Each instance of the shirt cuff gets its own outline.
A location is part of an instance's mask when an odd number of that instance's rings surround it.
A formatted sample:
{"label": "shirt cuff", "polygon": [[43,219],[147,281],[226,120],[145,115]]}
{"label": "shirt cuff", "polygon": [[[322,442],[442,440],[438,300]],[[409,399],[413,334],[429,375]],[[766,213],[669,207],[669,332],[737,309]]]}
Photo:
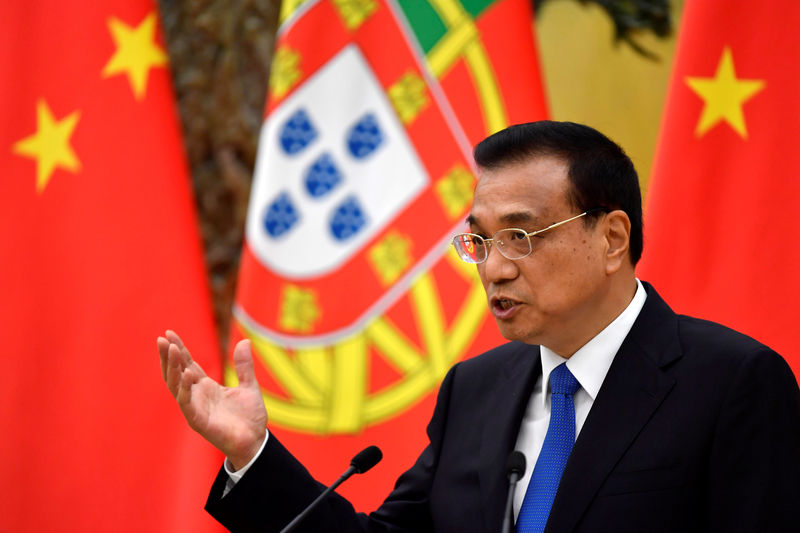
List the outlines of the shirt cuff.
{"label": "shirt cuff", "polygon": [[269,437],[269,431],[266,429],[266,435],[258,451],[248,463],[239,470],[233,470],[233,466],[227,458],[225,460],[223,466],[225,471],[229,477],[223,494],[223,498],[246,473],[259,457],[263,451]]}

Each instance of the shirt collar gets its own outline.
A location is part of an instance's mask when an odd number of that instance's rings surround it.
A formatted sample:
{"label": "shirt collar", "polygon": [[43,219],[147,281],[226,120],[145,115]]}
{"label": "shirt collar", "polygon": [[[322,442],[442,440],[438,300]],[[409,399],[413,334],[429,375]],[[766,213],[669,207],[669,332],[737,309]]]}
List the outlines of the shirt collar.
{"label": "shirt collar", "polygon": [[593,401],[596,397],[614,358],[622,343],[632,327],[644,304],[646,297],[646,293],[640,281],[636,279],[637,287],[634,297],[626,308],[609,325],[577,351],[568,359],[560,356],[545,346],[540,346],[542,369],[542,388],[541,401],[546,404],[550,373],[559,365],[566,362],[567,367]]}

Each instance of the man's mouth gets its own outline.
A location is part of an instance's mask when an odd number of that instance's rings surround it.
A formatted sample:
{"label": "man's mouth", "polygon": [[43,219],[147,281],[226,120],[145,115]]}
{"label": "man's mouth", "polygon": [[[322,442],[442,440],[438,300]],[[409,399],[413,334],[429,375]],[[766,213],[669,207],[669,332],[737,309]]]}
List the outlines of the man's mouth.
{"label": "man's mouth", "polygon": [[492,312],[496,318],[503,319],[509,318],[513,315],[520,304],[518,301],[507,298],[498,298],[496,297],[491,299],[491,308]]}
{"label": "man's mouth", "polygon": [[514,304],[515,303],[511,300],[507,299],[502,299],[498,300],[496,305],[501,308],[503,309],[507,309],[511,308]]}

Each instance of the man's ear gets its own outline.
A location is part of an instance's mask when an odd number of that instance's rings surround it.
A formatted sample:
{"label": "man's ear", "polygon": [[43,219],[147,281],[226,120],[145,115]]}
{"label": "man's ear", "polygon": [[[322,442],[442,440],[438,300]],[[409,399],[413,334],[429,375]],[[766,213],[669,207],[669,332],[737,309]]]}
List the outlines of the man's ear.
{"label": "man's ear", "polygon": [[606,270],[608,274],[612,274],[616,272],[626,264],[630,262],[629,255],[631,224],[629,217],[623,210],[613,210],[606,215],[605,220],[605,236],[607,244],[606,255]]}

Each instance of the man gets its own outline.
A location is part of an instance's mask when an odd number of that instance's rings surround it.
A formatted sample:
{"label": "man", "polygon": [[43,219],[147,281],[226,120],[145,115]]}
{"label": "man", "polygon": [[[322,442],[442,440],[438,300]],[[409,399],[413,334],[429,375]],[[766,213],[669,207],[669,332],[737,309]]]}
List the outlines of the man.
{"label": "man", "polygon": [[[752,339],[713,323],[674,314],[651,286],[635,279],[634,267],[642,252],[641,198],[634,166],[616,144],[587,126],[547,121],[513,126],[484,140],[474,151],[479,174],[467,232],[453,239],[461,258],[476,265],[501,334],[512,342],[454,366],[443,382],[428,432],[430,443],[379,509],[368,516],[355,514],[349,503],[334,493],[300,528],[309,531],[496,532],[502,527],[507,482],[502,468],[510,451],[520,448],[528,458],[528,469],[515,494],[513,511],[518,531],[796,531],[795,507],[800,501],[800,394],[790,369],[778,355]],[[265,428],[267,418],[246,340],[238,344],[233,354],[240,387],[223,388],[204,375],[174,332],[157,341],[165,379],[191,426],[228,456],[207,502],[207,510],[232,531],[280,530],[323,489]]]}

